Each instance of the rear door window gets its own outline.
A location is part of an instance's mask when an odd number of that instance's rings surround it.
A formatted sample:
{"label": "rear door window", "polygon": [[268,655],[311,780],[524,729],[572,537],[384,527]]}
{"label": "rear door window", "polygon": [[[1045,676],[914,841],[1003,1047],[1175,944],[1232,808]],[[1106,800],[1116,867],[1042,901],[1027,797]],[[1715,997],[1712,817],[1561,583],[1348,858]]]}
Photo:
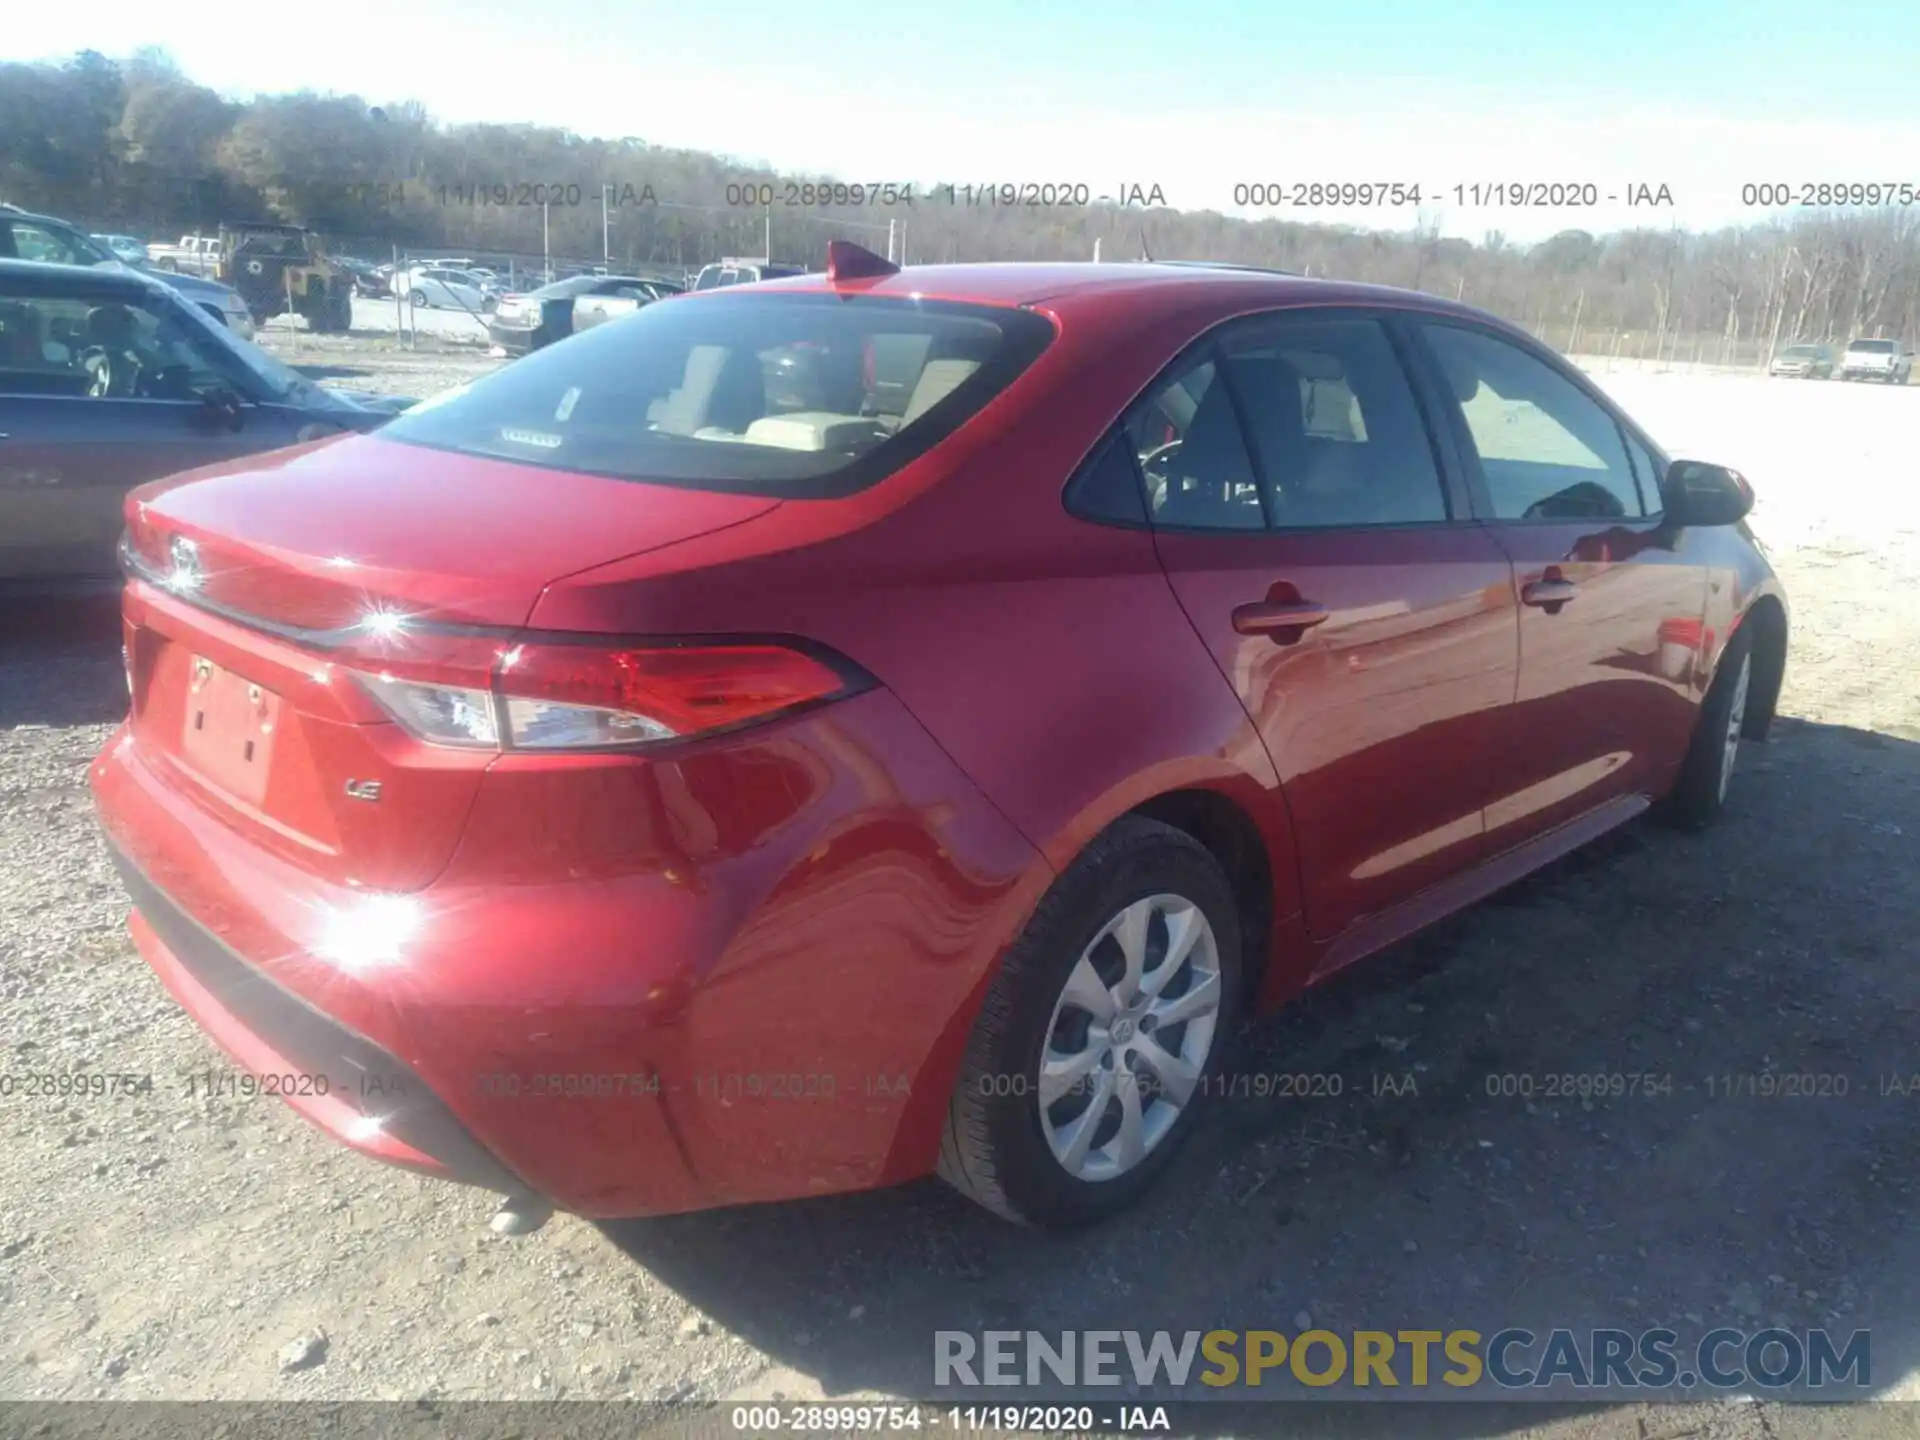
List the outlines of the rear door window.
{"label": "rear door window", "polygon": [[1052,322],[1027,310],[869,296],[748,294],[707,297],[698,303],[642,306],[618,325],[597,326],[440,399],[427,401],[381,429],[388,440],[620,478],[799,497],[847,494],[907,463],[970,418],[1020,375],[1054,337]]}
{"label": "rear door window", "polygon": [[1288,319],[1240,340],[1229,340],[1225,347],[1227,372],[1242,403],[1275,528],[1288,529],[1445,522],[1449,517],[1439,469],[1406,373],[1381,325],[1373,319]]}
{"label": "rear door window", "polygon": [[1211,356],[1188,365],[1160,383],[1132,410],[1125,427],[1144,484],[1150,518],[1155,527],[1203,530],[1259,530],[1266,524],[1260,491],[1232,394]]}

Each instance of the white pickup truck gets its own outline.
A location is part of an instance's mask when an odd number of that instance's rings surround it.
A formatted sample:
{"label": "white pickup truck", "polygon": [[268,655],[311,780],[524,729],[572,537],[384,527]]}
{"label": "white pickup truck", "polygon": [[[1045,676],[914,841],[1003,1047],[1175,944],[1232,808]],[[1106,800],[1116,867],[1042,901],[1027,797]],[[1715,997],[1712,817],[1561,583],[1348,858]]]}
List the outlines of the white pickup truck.
{"label": "white pickup truck", "polygon": [[155,245],[149,247],[152,264],[159,269],[216,278],[220,269],[223,244],[218,236],[183,235],[176,245]]}
{"label": "white pickup truck", "polygon": [[1889,339],[1855,339],[1845,348],[1839,369],[1839,378],[1844,381],[1872,379],[1884,383],[1907,385],[1912,370],[1913,356],[1901,342]]}

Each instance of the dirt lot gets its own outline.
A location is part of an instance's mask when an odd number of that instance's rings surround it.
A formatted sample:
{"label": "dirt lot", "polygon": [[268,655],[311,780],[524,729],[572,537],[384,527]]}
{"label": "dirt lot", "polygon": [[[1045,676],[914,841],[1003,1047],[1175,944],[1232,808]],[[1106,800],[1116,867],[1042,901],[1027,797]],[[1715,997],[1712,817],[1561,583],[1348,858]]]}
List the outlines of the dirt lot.
{"label": "dirt lot", "polygon": [[[563,1217],[529,1239],[489,1234],[490,1197],[385,1171],[337,1148],[271,1101],[189,1099],[182,1076],[222,1062],[129,950],[123,896],[90,820],[84,769],[125,702],[111,609],[14,614],[0,663],[0,1073],[79,1069],[153,1074],[152,1096],[75,1104],[0,1100],[0,1398],[701,1398],[927,1392],[934,1328],[1294,1328],[1302,1311],[1327,1328],[1622,1326],[1872,1328],[1875,1389],[1920,1399],[1920,1232],[1913,1222],[1920,1098],[1883,1095],[1884,1077],[1919,1075],[1920,495],[1913,472],[1920,390],[1626,373],[1600,377],[1671,447],[1745,468],[1763,496],[1755,518],[1797,607],[1782,720],[1773,743],[1745,751],[1728,814],[1703,837],[1636,825],[1313,995],[1245,1038],[1241,1071],[1340,1073],[1339,1099],[1223,1102],[1173,1179],[1124,1221],[1077,1239],[1048,1238],[1003,1227],[931,1183],[889,1193],[601,1227]],[[1845,1414],[1816,1406],[1699,1404],[1646,1408],[1287,1411],[1300,1434],[1852,1436],[1920,1433],[1908,1405]],[[486,368],[474,352],[381,354],[372,340],[301,338],[289,357],[359,386],[425,394]],[[1489,1098],[1488,1075],[1668,1074],[1672,1093],[1596,1103]],[[1764,1072],[1846,1077],[1844,1098],[1721,1098],[1716,1077]],[[1414,1075],[1419,1093],[1374,1097],[1373,1075]],[[304,1369],[282,1371],[283,1347],[320,1336]]]}

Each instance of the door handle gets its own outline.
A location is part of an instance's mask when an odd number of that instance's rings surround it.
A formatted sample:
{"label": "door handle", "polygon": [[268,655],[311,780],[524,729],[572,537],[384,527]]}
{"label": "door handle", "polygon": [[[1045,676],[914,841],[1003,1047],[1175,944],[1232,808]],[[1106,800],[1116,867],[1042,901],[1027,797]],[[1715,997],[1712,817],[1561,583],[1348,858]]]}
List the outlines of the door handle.
{"label": "door handle", "polygon": [[1577,586],[1572,582],[1559,578],[1548,578],[1530,582],[1523,586],[1520,597],[1526,605],[1544,608],[1551,614],[1556,614],[1561,607],[1577,595]]}
{"label": "door handle", "polygon": [[1236,632],[1243,635],[1273,635],[1277,632],[1298,631],[1321,624],[1327,619],[1330,613],[1324,605],[1306,601],[1274,602],[1245,603],[1232,611],[1232,624]]}

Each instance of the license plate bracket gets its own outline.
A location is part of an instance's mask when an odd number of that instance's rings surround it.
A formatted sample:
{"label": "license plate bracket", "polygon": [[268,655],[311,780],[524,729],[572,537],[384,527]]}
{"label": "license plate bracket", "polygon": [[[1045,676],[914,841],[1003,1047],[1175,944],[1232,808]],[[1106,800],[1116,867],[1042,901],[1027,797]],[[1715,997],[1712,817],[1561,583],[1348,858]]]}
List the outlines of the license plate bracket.
{"label": "license plate bracket", "polygon": [[265,798],[274,739],[279,728],[281,696],[198,655],[189,664],[189,683],[183,718],[182,756],[206,779],[241,800],[256,805]]}

